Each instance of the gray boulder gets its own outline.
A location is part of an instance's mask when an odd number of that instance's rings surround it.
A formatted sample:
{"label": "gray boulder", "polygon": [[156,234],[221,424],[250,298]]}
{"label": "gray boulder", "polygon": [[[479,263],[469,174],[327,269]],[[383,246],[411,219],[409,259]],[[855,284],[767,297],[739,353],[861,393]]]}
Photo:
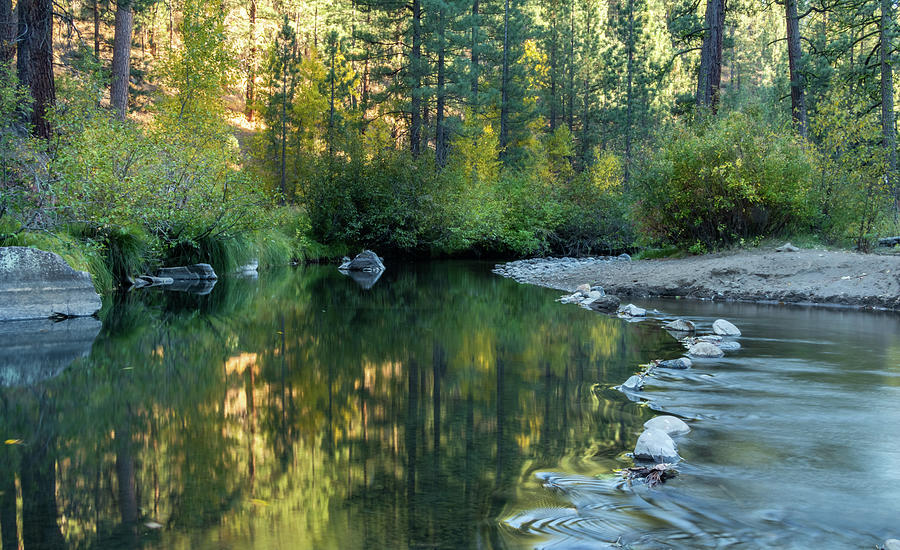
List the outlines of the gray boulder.
{"label": "gray boulder", "polygon": [[741,332],[735,325],[728,321],[723,319],[718,319],[713,324],[713,331],[716,335],[727,336],[740,336]]}
{"label": "gray boulder", "polygon": [[685,356],[680,358],[667,360],[659,362],[657,366],[661,368],[673,369],[677,369],[681,370],[691,368],[692,364],[691,360]]}
{"label": "gray boulder", "polygon": [[588,294],[587,297],[594,300],[604,296],[604,293],[600,291],[595,290],[591,290]]}
{"label": "gray boulder", "polygon": [[616,311],[620,303],[619,298],[613,295],[606,295],[595,299],[586,304],[589,309],[604,313],[612,313]]}
{"label": "gray boulder", "polygon": [[140,288],[149,287],[164,286],[173,284],[174,279],[167,277],[155,277],[147,275],[141,275],[130,280],[133,288]]}
{"label": "gray boulder", "polygon": [[680,460],[675,442],[665,431],[658,429],[647,429],[640,436],[637,442],[633,453],[635,458],[641,460],[647,460],[659,463],[665,463],[676,462]]}
{"label": "gray boulder", "polygon": [[796,252],[800,250],[799,248],[793,245],[789,242],[788,242],[783,245],[775,249],[776,252]]}
{"label": "gray boulder", "polygon": [[585,283],[580,285],[576,288],[576,293],[580,293],[584,296],[587,296],[591,290],[591,288],[589,284]]}
{"label": "gray boulder", "polygon": [[380,257],[370,250],[364,250],[349,262],[342,263],[340,269],[348,271],[377,272],[385,271],[385,267]]}
{"label": "gray boulder", "polygon": [[675,332],[691,333],[695,331],[695,327],[694,323],[688,320],[677,319],[664,325],[664,329]]}
{"label": "gray boulder", "polygon": [[26,247],[0,247],[0,321],[14,320],[43,319],[54,317],[68,317],[91,316],[102,306],[100,297],[95,290],[90,275],[86,272],[74,270],[57,254]]}
{"label": "gray boulder", "polygon": [[54,322],[46,319],[36,320],[14,321],[0,323],[0,386],[9,387],[32,385],[59,375],[75,360],[89,355],[94,340],[100,331],[101,322],[91,317],[82,317],[61,322]]}
{"label": "gray boulder", "polygon": [[690,432],[690,427],[683,421],[675,416],[667,415],[655,417],[644,423],[644,428],[648,430],[656,429],[662,431],[671,436],[676,435],[682,435]]}
{"label": "gray boulder", "polygon": [[700,358],[718,358],[724,356],[724,352],[717,346],[711,343],[702,341],[694,344],[689,348],[688,353],[690,356]]}
{"label": "gray boulder", "polygon": [[157,271],[157,277],[164,278],[170,278],[176,281],[203,280],[217,280],[217,276],[210,264],[201,263],[188,266],[169,267],[161,268]]}
{"label": "gray boulder", "polygon": [[637,306],[633,304],[629,304],[619,308],[617,312],[620,315],[626,317],[642,317],[646,315],[646,310]]}

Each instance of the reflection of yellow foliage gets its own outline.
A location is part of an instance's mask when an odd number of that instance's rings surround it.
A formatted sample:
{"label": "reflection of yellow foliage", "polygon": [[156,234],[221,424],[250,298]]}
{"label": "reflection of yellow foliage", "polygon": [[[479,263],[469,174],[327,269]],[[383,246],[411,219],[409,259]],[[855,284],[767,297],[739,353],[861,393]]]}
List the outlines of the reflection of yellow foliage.
{"label": "reflection of yellow foliage", "polygon": [[226,376],[234,373],[243,374],[248,367],[252,367],[254,369],[254,373],[258,373],[259,369],[257,362],[257,353],[244,353],[231,357],[226,360],[225,367]]}

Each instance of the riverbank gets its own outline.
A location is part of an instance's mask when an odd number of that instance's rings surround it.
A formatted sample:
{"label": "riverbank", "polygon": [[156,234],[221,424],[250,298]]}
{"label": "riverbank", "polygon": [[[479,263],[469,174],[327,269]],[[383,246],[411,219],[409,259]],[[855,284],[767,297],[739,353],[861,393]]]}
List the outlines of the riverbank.
{"label": "riverbank", "polygon": [[865,254],[841,251],[803,249],[792,252],[776,252],[772,249],[732,251],[686,258],[629,261],[621,258],[590,258],[586,259],[550,258],[524,260],[498,265],[495,272],[517,281],[571,292],[580,284],[601,285],[608,294],[641,298],[652,297],[683,297],[708,300],[770,302],[833,305],[900,310],[900,256]]}

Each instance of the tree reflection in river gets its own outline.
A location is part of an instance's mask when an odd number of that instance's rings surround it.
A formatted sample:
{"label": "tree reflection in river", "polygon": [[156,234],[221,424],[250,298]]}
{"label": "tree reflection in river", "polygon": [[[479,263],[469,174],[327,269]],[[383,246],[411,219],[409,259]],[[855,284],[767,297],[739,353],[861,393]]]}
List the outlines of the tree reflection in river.
{"label": "tree reflection in river", "polygon": [[[588,474],[618,467],[617,456],[632,446],[648,410],[594,384],[619,384],[654,349],[671,349],[674,343],[661,331],[643,330],[573,307],[562,307],[552,301],[554,293],[490,276],[486,264],[437,263],[393,267],[373,289],[363,289],[326,266],[260,276],[259,282],[224,279],[209,296],[154,293],[128,297],[110,310],[90,357],[36,389],[3,390],[3,433],[24,443],[3,448],[0,509],[3,549],[136,547],[197,548],[387,548],[432,546],[496,548],[505,545],[497,519],[506,512],[520,482],[537,469],[563,467]],[[23,532],[12,529],[16,501]]]}

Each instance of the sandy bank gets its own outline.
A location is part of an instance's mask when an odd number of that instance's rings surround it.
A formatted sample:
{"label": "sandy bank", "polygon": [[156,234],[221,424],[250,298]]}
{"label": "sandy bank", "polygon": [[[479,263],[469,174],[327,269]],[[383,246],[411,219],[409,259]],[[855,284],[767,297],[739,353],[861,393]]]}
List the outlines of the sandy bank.
{"label": "sandy bank", "polygon": [[566,258],[549,258],[525,260],[498,265],[494,272],[521,282],[573,292],[579,284],[601,285],[608,294],[638,297],[685,297],[701,299],[823,304],[900,310],[900,256],[865,254],[808,249],[791,252],[776,252],[772,249],[730,252],[686,258],[632,261],[610,258],[570,259]]}

